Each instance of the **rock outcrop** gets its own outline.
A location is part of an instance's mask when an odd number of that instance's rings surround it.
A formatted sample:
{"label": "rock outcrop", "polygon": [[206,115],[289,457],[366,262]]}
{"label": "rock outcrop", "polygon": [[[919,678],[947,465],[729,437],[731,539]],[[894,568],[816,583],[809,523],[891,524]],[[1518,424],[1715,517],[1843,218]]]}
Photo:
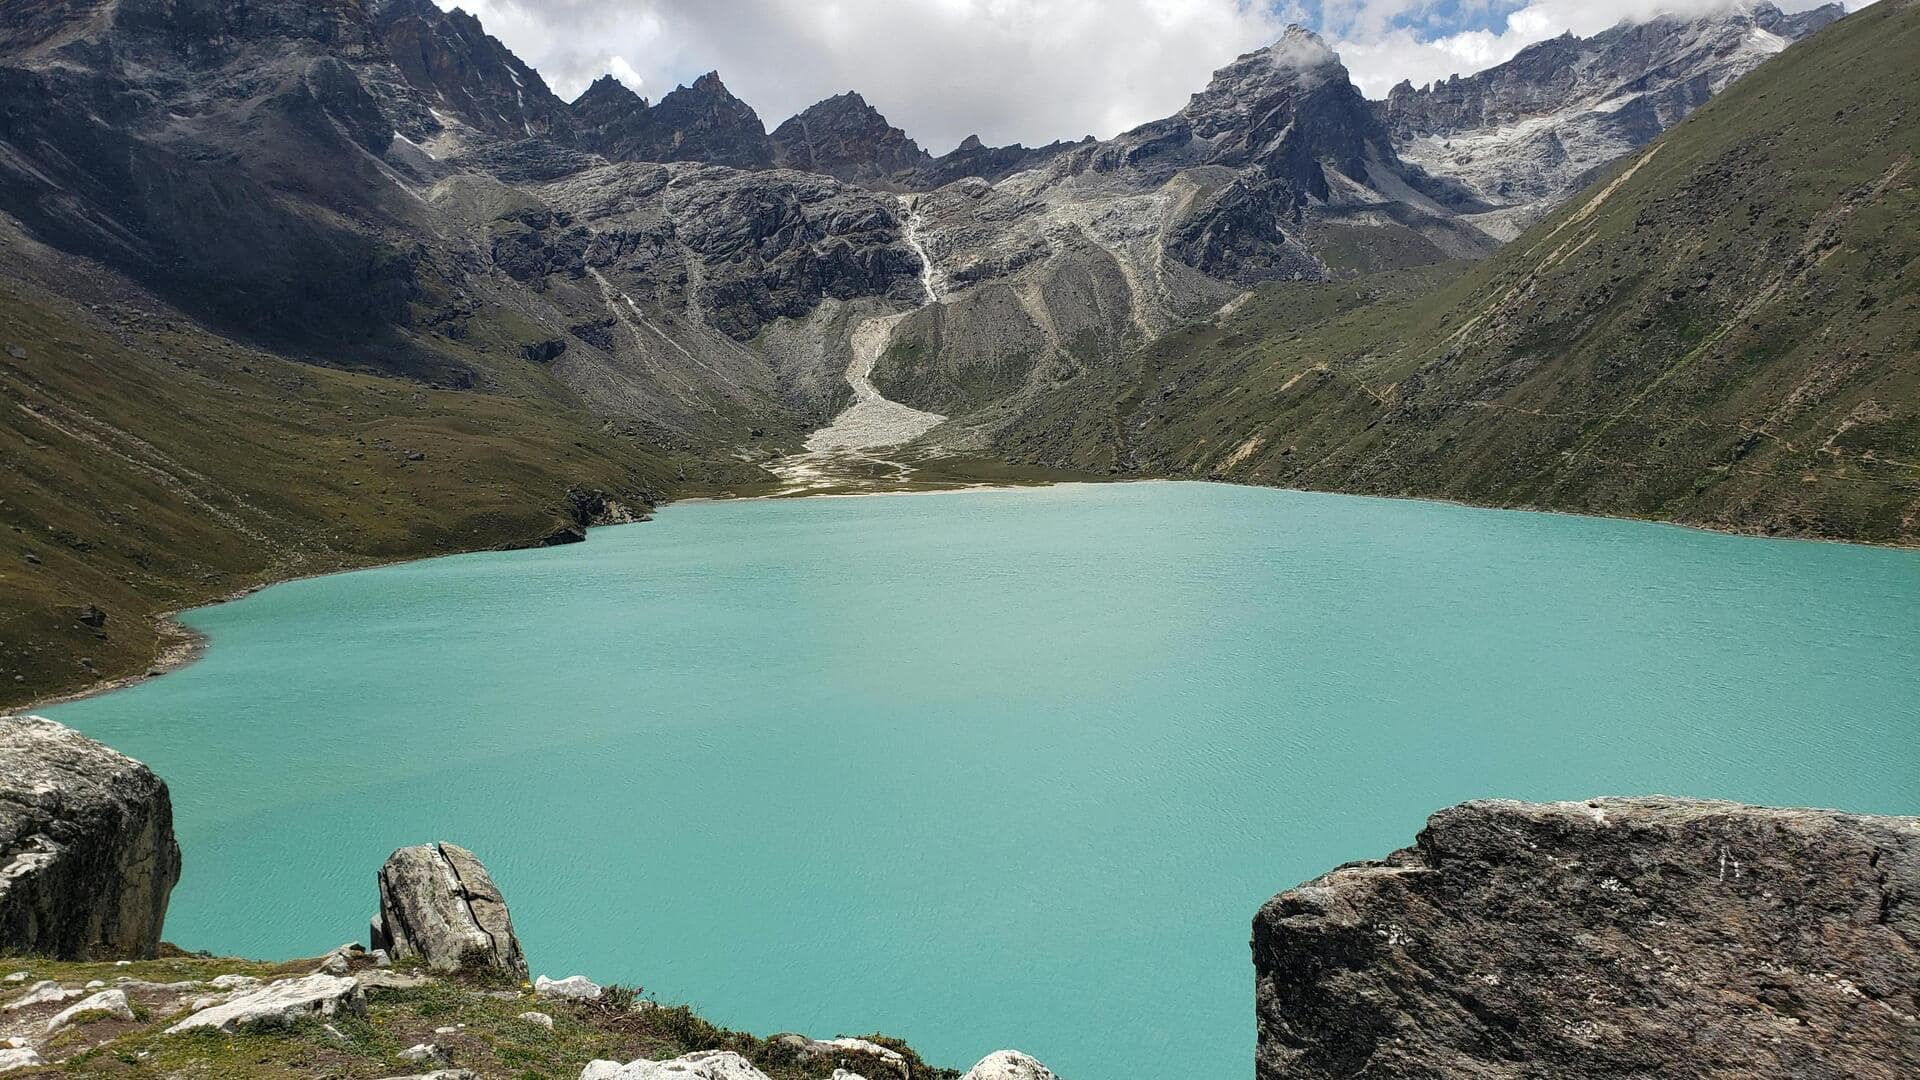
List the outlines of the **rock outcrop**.
{"label": "rock outcrop", "polygon": [[217,1030],[230,1033],[248,1027],[283,1027],[305,1018],[365,1013],[365,993],[356,979],[316,973],[305,977],[279,981],[239,992],[229,1000],[201,1009],[167,1029],[169,1034],[202,1029]]}
{"label": "rock outcrop", "polygon": [[54,722],[35,717],[0,717],[0,951],[50,955],[59,958],[152,957],[159,942],[170,893],[180,874],[180,852],[174,837],[169,788],[144,765]]}
{"label": "rock outcrop", "polygon": [[802,1062],[835,1067],[857,1066],[863,1076],[882,1077],[897,1077],[907,1080],[911,1073],[910,1065],[902,1053],[866,1039],[846,1037],[821,1040],[794,1033],[784,1033],[773,1037],[771,1041],[787,1048]]}
{"label": "rock outcrop", "polygon": [[383,950],[395,960],[419,956],[434,972],[493,971],[524,981],[529,973],[504,900],[482,863],[468,850],[445,842],[397,849],[378,872],[379,910],[372,922],[370,948]]}
{"label": "rock outcrop", "polygon": [[1412,847],[1379,861],[1350,864],[1273,898],[1253,923],[1259,1079],[1460,1077],[1655,1078],[1762,1076],[1893,1078],[1920,1074],[1920,820],[1648,796],[1549,804],[1477,801],[1435,813]]}
{"label": "rock outcrop", "polygon": [[581,1072],[579,1080],[768,1080],[766,1075],[737,1053],[731,1051],[710,1050],[694,1052],[674,1059],[659,1061],[641,1058],[622,1064],[614,1061],[598,1060],[589,1063]]}
{"label": "rock outcrop", "polygon": [[1053,1072],[1037,1060],[1019,1051],[1003,1050],[990,1054],[978,1062],[963,1076],[961,1080],[1058,1080]]}

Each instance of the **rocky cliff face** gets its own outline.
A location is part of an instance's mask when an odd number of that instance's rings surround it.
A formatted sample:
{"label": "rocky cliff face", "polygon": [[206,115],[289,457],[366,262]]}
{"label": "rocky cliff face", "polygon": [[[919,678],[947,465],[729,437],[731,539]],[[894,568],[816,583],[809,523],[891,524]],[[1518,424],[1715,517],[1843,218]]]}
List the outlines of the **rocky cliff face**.
{"label": "rocky cliff face", "polygon": [[893,126],[857,93],[850,91],[815,104],[781,124],[771,135],[775,163],[779,167],[826,174],[841,180],[885,189],[896,183],[895,177],[929,165],[932,157],[900,129]]}
{"label": "rocky cliff face", "polygon": [[755,111],[726,88],[717,72],[708,72],[689,86],[677,87],[652,106],[608,78],[596,83],[575,105],[581,146],[615,160],[658,162],[693,161],[749,169],[767,168],[774,163],[774,147]]}
{"label": "rocky cliff face", "polygon": [[1378,862],[1353,863],[1277,896],[1259,911],[1253,929],[1258,1045],[1255,1074],[1263,1080],[1287,1078],[1550,1076],[1564,1078],[1751,1076],[1888,1078],[1920,1071],[1920,820],[1655,797],[1535,805],[1501,801],[1468,803],[1433,815],[1413,846]]}
{"label": "rocky cliff face", "polygon": [[551,91],[539,75],[483,29],[478,19],[459,8],[444,12],[429,0],[377,0],[371,5],[375,30],[393,66],[409,86],[418,93],[426,109],[412,108],[397,119],[411,127],[410,135],[418,138],[438,127],[434,113],[450,114],[463,123],[490,136],[509,139],[543,136],[565,138],[570,134],[571,118],[565,105]]}
{"label": "rocky cliff face", "polygon": [[172,809],[167,786],[143,765],[53,722],[34,717],[0,717],[0,950],[73,959],[154,956],[171,892],[180,875],[181,857],[172,829]]}
{"label": "rocky cliff face", "polygon": [[1625,23],[1587,39],[1564,36],[1527,47],[1509,61],[1467,77],[1456,76],[1416,90],[1409,81],[1397,85],[1377,107],[1401,155],[1435,175],[1456,179],[1490,208],[1472,220],[1507,240],[1612,162],[1651,141],[1726,86],[1790,44],[1843,16],[1838,3],[1791,15],[1763,2],[1694,19],[1665,16],[1642,23]]}

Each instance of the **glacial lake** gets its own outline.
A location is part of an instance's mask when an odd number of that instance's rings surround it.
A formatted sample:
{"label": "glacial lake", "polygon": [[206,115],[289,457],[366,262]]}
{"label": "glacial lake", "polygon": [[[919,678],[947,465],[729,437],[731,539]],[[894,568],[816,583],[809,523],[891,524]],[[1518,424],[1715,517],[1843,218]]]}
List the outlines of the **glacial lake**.
{"label": "glacial lake", "polygon": [[534,972],[630,983],[740,1029],[905,1036],[933,1062],[961,1068],[1002,1046],[1030,1051],[1068,1080],[1250,1076],[1254,1033],[1248,923],[1267,897],[1337,865],[1408,844],[1430,811],[1473,797],[1556,799],[1657,792],[1892,813],[1920,812],[1920,553],[1722,536],[1649,524],[1199,484],[1154,483],[670,506],[649,523],[594,531],[584,546],[459,556],[286,584],[187,617],[213,644],[200,663],[125,691],[41,710],[149,763],[171,783],[185,863],[166,932],[181,947],[263,957],[311,955],[365,934],[377,868],[395,846],[445,838],[476,850],[504,890]]}

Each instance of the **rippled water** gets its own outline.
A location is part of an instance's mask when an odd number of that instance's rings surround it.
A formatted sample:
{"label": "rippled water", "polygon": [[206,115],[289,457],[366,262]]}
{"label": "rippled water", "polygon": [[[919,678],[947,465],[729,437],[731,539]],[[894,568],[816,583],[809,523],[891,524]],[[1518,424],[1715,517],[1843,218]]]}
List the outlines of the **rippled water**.
{"label": "rippled water", "polygon": [[173,784],[187,865],[168,924],[179,945],[263,956],[315,953],[364,933],[377,866],[394,846],[444,837],[476,849],[504,888],[535,971],[634,983],[739,1028],[904,1035],[937,1062],[961,1066],[1002,1045],[1031,1051],[1070,1080],[1249,1075],[1253,1035],[1247,923],[1264,898],[1336,864],[1405,844],[1430,810],[1470,797],[1567,798],[1654,791],[1909,814],[1920,809],[1920,554],[1735,538],[1634,523],[1192,484],[1139,484],[876,498],[680,505],[572,548],[456,557],[284,585],[189,617],[214,640],[206,660],[141,687],[48,711],[149,762]]}

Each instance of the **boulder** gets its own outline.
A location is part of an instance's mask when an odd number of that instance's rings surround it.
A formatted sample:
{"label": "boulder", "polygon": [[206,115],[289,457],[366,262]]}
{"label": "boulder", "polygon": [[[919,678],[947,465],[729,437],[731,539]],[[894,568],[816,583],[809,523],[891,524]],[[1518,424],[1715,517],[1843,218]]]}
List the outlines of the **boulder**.
{"label": "boulder", "polygon": [[59,1003],[82,995],[84,991],[76,989],[69,989],[52,980],[43,980],[30,986],[25,993],[3,1006],[6,1010],[11,1011],[51,1003]]}
{"label": "boulder", "polygon": [[852,1059],[874,1064],[887,1074],[907,1078],[910,1074],[910,1068],[905,1057],[895,1050],[864,1039],[844,1037],[825,1040],[820,1040],[793,1033],[784,1033],[773,1037],[771,1041],[787,1048],[803,1063],[832,1062],[842,1066]]}
{"label": "boulder", "polygon": [[1021,1052],[1012,1050],[1001,1050],[988,1055],[979,1061],[963,1076],[961,1080],[1056,1080],[1055,1074],[1037,1060]]}
{"label": "boulder", "polygon": [[180,853],[174,835],[168,786],[142,764],[49,720],[25,716],[0,718],[0,818],[0,951],[78,960],[123,956],[152,958],[158,945],[170,893],[180,874]]}
{"label": "boulder", "polygon": [[578,1080],[769,1080],[766,1076],[738,1053],[731,1051],[707,1050],[692,1053],[666,1061],[639,1059],[623,1064],[606,1060],[593,1060],[582,1071]]}
{"label": "boulder", "polygon": [[202,1029],[232,1032],[251,1026],[266,1027],[283,1026],[302,1018],[365,1013],[365,996],[355,979],[316,973],[302,978],[282,980],[239,993],[228,1001],[202,1009],[166,1030],[170,1034]]}
{"label": "boulder", "polygon": [[0,1049],[0,1073],[48,1064],[46,1060],[33,1048],[16,1048]]}
{"label": "boulder", "polygon": [[536,995],[543,998],[571,1000],[594,1000],[599,998],[603,991],[602,987],[581,975],[574,975],[557,981],[543,976],[537,977],[534,984]]}
{"label": "boulder", "polygon": [[47,1021],[43,1030],[50,1034],[58,1031],[77,1020],[90,1014],[99,1014],[117,1019],[130,1021],[136,1018],[124,990],[111,989],[100,991],[61,1011]]}
{"label": "boulder", "polygon": [[371,948],[384,950],[395,960],[420,956],[433,971],[495,971],[523,981],[529,973],[505,902],[484,866],[470,851],[452,844],[438,843],[397,849],[389,858],[378,874],[380,906],[373,923]]}
{"label": "boulder", "polygon": [[554,1020],[550,1015],[537,1011],[528,1011],[519,1014],[518,1019],[551,1030],[554,1026]]}
{"label": "boulder", "polygon": [[1914,993],[1920,982],[1920,820],[1647,796],[1564,803],[1471,802],[1435,813],[1412,846],[1379,861],[1350,864],[1273,898],[1253,923],[1258,1079],[1548,1076],[1561,1080],[1757,1076],[1850,1077],[1879,1080],[1920,1075],[1920,1029]]}

